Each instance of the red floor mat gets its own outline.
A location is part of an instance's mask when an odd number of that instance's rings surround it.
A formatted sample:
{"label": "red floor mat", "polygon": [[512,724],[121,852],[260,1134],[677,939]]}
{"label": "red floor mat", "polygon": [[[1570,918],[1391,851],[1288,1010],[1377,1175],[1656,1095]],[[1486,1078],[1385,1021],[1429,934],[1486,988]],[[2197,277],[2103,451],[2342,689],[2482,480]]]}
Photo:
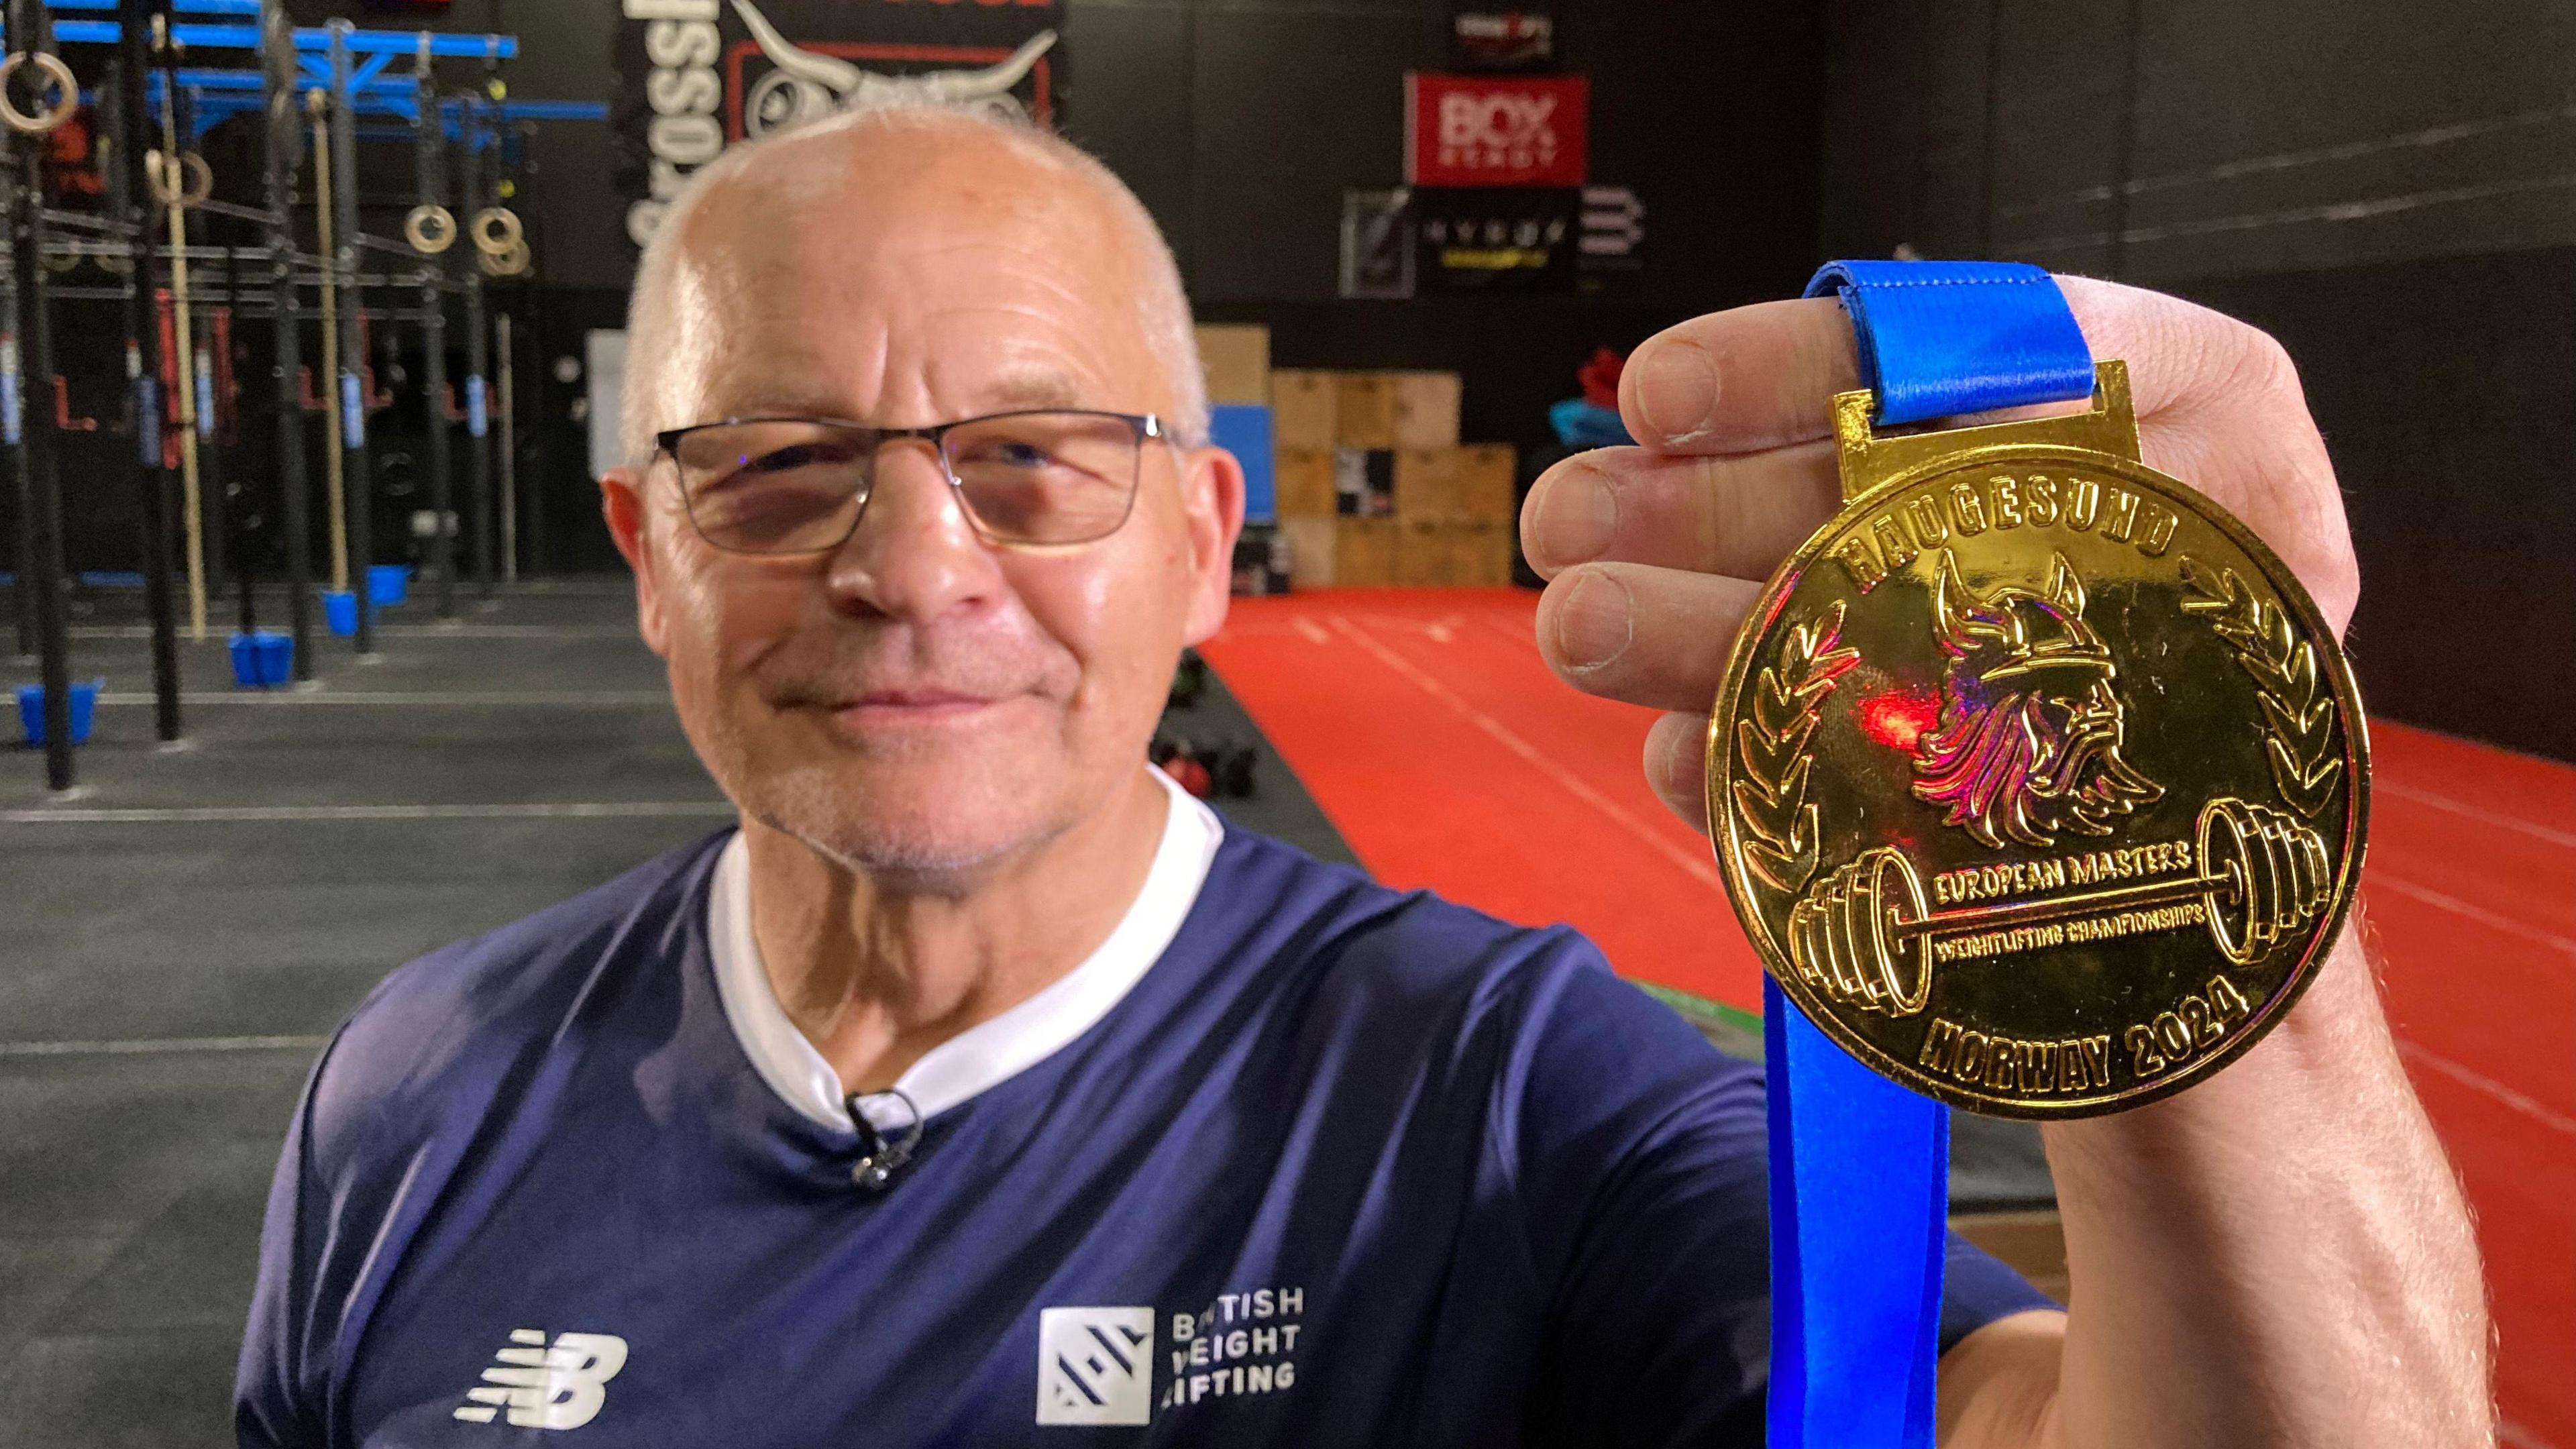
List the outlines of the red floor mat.
{"label": "red floor mat", "polygon": [[[1639,772],[1646,712],[1587,698],[1554,681],[1531,643],[1535,594],[1513,590],[1347,590],[1277,599],[1237,600],[1229,627],[1202,651],[1365,864],[1385,882],[1428,888],[1511,921],[1575,924],[1627,975],[1749,1011],[1759,1002],[1759,967],[1733,921],[1704,840],[1661,806]],[[2476,1206],[2501,1339],[2500,1388],[2510,1449],[2576,1449],[2576,1201],[2576,769],[2383,722],[2374,725],[2374,823],[2364,898],[2383,953],[2386,997],[2409,1067]]]}

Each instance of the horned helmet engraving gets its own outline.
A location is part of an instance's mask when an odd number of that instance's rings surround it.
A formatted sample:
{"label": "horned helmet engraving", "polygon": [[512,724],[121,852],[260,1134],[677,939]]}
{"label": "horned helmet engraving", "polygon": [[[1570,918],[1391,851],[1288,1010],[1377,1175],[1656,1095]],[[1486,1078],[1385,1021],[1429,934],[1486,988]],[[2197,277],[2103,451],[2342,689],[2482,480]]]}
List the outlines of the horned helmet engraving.
{"label": "horned helmet engraving", "polygon": [[1981,595],[1962,580],[1952,553],[1944,549],[1933,580],[1933,614],[1945,661],[1938,726],[1916,742],[1914,796],[1946,810],[1943,819],[1992,849],[2012,843],[2050,847],[2065,830],[2097,836],[2110,834],[2109,820],[2160,798],[2163,789],[2124,760],[2125,708],[2116,686],[2117,668],[2101,638],[2083,620],[2087,600],[2082,582],[2063,554],[2056,555],[2050,580],[2040,592],[2007,584]]}
{"label": "horned helmet engraving", "polygon": [[842,58],[801,49],[786,39],[750,0],[733,0],[734,7],[774,70],[753,85],[744,102],[745,133],[754,137],[851,107],[878,105],[908,100],[968,105],[1023,120],[1026,112],[1009,92],[1056,42],[1056,32],[1050,28],[1028,39],[1008,58],[984,69],[943,71],[897,76],[868,72]]}

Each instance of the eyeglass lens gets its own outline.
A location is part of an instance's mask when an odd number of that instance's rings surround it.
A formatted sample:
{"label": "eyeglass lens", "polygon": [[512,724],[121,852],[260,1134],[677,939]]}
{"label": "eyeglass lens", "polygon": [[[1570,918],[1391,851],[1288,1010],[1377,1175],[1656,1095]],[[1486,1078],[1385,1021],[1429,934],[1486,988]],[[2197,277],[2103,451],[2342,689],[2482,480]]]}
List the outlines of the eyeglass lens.
{"label": "eyeglass lens", "polygon": [[[835,549],[853,532],[880,463],[883,435],[867,428],[813,421],[760,421],[693,429],[678,440],[674,455],[687,512],[702,535],[719,548],[748,553],[795,553]],[[1086,542],[1108,535],[1124,521],[1136,491],[1141,449],[1136,425],[1119,415],[1081,412],[1029,412],[971,421],[951,428],[941,438],[942,459],[976,527],[995,541],[1043,545]]]}

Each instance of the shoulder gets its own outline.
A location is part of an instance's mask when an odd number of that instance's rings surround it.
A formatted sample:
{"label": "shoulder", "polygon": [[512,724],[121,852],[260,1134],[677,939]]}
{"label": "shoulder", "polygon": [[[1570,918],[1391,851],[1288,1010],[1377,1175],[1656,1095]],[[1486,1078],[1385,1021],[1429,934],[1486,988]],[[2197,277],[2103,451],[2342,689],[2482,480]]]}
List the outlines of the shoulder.
{"label": "shoulder", "polygon": [[1605,967],[1592,943],[1567,927],[1533,928],[1513,924],[1423,890],[1403,891],[1379,884],[1355,867],[1321,861],[1291,844],[1230,828],[1202,889],[1202,917],[1223,936],[1241,943],[1245,957],[1293,959],[1321,985],[1376,995],[1406,996],[1492,992],[1522,973]]}
{"label": "shoulder", "polygon": [[359,1006],[328,1046],[309,1087],[310,1152],[323,1169],[364,1153],[368,1141],[389,1123],[410,1139],[441,1117],[478,1107],[514,1063],[545,1047],[578,1010],[606,968],[640,954],[667,953],[703,926],[686,910],[728,833],[721,833],[663,854],[589,891],[495,930],[451,944],[392,971]]}
{"label": "shoulder", "polygon": [[1516,925],[1424,890],[1400,891],[1375,883],[1355,868],[1321,862],[1288,844],[1231,831],[1207,882],[1213,915],[1239,917],[1227,934],[1250,947],[1245,956],[1286,964],[1279,988],[1304,995],[1323,1017],[1386,1019],[1404,1029],[1477,1039],[1496,1052],[1492,1065],[1522,1086],[1550,1087],[1530,1075],[1573,1082],[1589,1077],[1607,1091],[1629,1082],[1644,1093],[1719,1076],[1740,1080],[1747,1066],[1721,1054],[1671,1008],[1617,975],[1595,944],[1571,927]]}

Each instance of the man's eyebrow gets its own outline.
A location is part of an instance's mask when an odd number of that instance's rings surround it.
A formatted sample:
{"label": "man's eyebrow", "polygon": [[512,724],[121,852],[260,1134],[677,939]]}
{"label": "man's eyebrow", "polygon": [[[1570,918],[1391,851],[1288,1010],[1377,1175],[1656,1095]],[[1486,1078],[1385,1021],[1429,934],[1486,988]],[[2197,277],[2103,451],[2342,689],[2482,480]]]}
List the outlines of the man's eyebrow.
{"label": "man's eyebrow", "polygon": [[976,389],[973,394],[980,406],[1000,409],[1017,408],[1072,408],[1081,404],[1081,389],[1066,375],[1050,371],[1029,371],[1008,374]]}

